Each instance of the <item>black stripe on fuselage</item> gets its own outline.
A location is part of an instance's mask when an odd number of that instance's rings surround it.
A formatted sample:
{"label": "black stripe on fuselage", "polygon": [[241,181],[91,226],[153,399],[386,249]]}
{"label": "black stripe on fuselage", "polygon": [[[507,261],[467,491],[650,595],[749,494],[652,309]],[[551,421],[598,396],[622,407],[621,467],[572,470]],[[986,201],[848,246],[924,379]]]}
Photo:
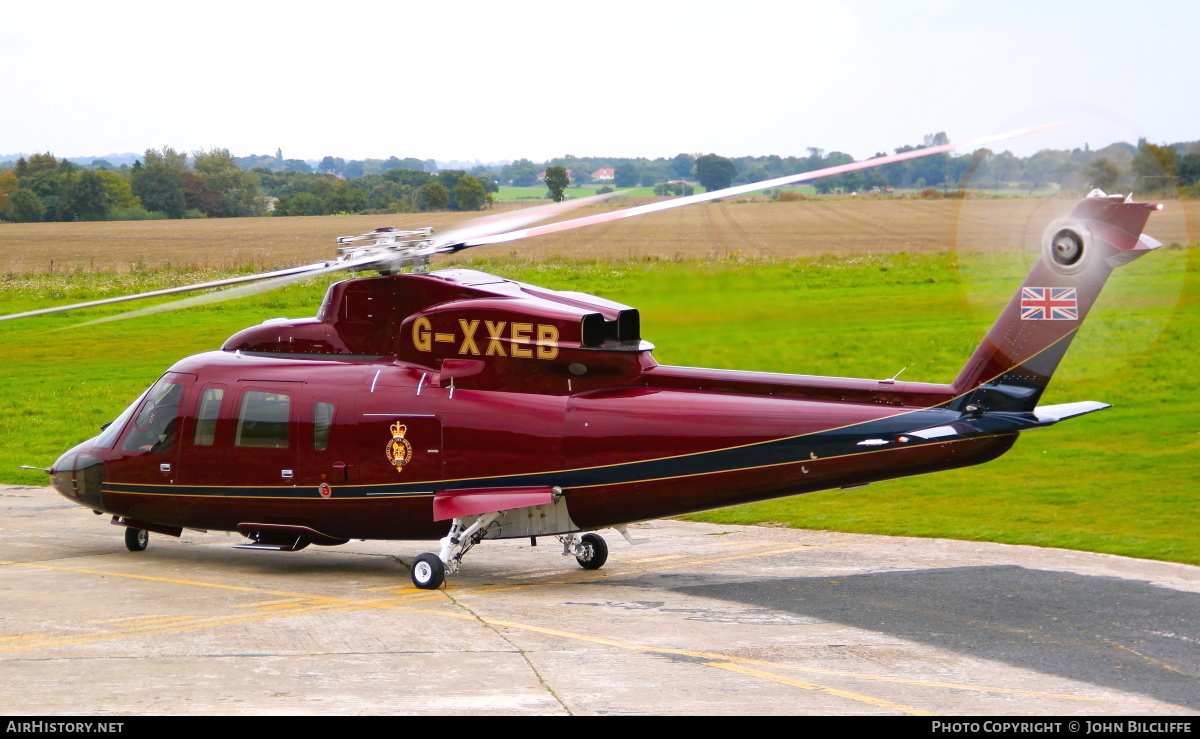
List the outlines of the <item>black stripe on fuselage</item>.
{"label": "black stripe on fuselage", "polygon": [[[435,481],[404,482],[364,485],[333,485],[331,499],[376,497],[380,498],[430,495],[432,490],[456,490],[480,488],[556,486],[570,488],[621,484],[687,476],[712,474],[801,462],[809,460],[900,449],[891,439],[904,431],[947,423],[960,417],[959,413],[938,409],[924,409],[815,433],[705,452],[587,468],[501,476]],[[317,486],[227,486],[149,485],[107,481],[102,484],[105,492],[133,494],[161,494],[193,496],[304,498],[321,498]],[[865,448],[858,443],[871,437],[890,440],[885,447]],[[946,440],[921,442],[914,439],[905,449]]]}

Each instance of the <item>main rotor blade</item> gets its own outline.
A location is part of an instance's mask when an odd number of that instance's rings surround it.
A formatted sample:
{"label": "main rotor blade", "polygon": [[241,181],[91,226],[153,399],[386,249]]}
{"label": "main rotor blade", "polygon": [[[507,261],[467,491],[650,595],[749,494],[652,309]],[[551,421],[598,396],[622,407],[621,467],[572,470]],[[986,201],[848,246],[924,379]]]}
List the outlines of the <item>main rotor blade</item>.
{"label": "main rotor blade", "polygon": [[226,301],[271,291],[313,277],[380,262],[378,255],[344,262],[329,262],[309,266],[317,268],[303,272],[262,280],[256,283],[190,297],[170,302],[111,316],[104,317],[65,327],[59,330],[83,327],[120,320],[173,311],[196,306]]}
{"label": "main rotor blade", "polygon": [[945,152],[959,148],[977,147],[988,143],[1029,134],[1061,126],[1063,121],[960,142],[955,142],[867,160],[807,172],[649,204],[485,237],[468,240],[454,250],[492,244],[503,243],[588,226],[755,191],[858,170],[876,167]]}
{"label": "main rotor blade", "polygon": [[576,199],[568,200],[502,213],[472,219],[457,225],[446,232],[434,235],[431,244],[435,249],[497,234],[583,207],[597,203],[620,194],[618,191]]}
{"label": "main rotor blade", "polygon": [[297,274],[307,274],[313,270],[327,267],[331,262],[322,262],[264,273],[223,279],[200,283],[80,303],[0,316],[1,321],[54,313],[115,303],[185,292],[221,287]]}

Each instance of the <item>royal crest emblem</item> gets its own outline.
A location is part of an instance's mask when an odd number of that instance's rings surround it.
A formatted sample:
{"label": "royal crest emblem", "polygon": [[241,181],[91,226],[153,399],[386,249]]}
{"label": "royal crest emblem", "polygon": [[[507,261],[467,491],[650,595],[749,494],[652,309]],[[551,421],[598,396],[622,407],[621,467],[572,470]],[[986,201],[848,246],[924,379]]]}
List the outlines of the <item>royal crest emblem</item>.
{"label": "royal crest emblem", "polygon": [[392,438],[388,443],[385,450],[386,457],[392,465],[396,468],[397,472],[401,472],[404,466],[412,459],[412,446],[405,438],[406,426],[399,423],[391,425]]}

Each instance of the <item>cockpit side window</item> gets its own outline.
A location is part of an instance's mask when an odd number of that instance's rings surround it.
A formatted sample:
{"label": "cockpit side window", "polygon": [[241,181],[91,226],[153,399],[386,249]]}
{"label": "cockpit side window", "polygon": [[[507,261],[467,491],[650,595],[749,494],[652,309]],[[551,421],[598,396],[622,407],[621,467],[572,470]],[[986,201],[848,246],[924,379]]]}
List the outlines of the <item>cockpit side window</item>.
{"label": "cockpit side window", "polygon": [[289,425],[290,395],[280,393],[253,391],[246,391],[243,395],[234,445],[241,447],[262,448],[289,448]]}
{"label": "cockpit side window", "polygon": [[131,429],[122,447],[126,451],[145,451],[159,453],[165,453],[172,449],[179,416],[180,403],[184,389],[183,385],[163,380],[154,386],[144,399],[133,417]]}

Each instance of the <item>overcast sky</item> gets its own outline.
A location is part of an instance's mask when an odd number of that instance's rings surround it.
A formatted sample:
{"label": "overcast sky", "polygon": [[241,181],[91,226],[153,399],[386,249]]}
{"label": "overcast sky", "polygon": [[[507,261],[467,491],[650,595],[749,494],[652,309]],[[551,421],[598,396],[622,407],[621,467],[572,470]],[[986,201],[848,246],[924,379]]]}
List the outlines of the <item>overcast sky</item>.
{"label": "overcast sky", "polygon": [[169,145],[181,150],[223,147],[237,155],[282,153],[288,158],[411,156],[444,160],[545,159],[559,155],[660,157],[685,152],[729,155],[804,155],[808,146],[847,152],[860,159],[943,131],[960,140],[1050,121],[1071,120],[1061,129],[992,147],[1025,155],[1042,148],[1100,147],[1117,140],[1166,142],[1200,139],[1200,84],[1195,43],[1200,4],[1185,2],[1108,2],[923,0],[679,2],[659,0],[435,2],[341,0],[337,2],[0,0],[0,153],[50,151],[60,156],[95,156]]}

